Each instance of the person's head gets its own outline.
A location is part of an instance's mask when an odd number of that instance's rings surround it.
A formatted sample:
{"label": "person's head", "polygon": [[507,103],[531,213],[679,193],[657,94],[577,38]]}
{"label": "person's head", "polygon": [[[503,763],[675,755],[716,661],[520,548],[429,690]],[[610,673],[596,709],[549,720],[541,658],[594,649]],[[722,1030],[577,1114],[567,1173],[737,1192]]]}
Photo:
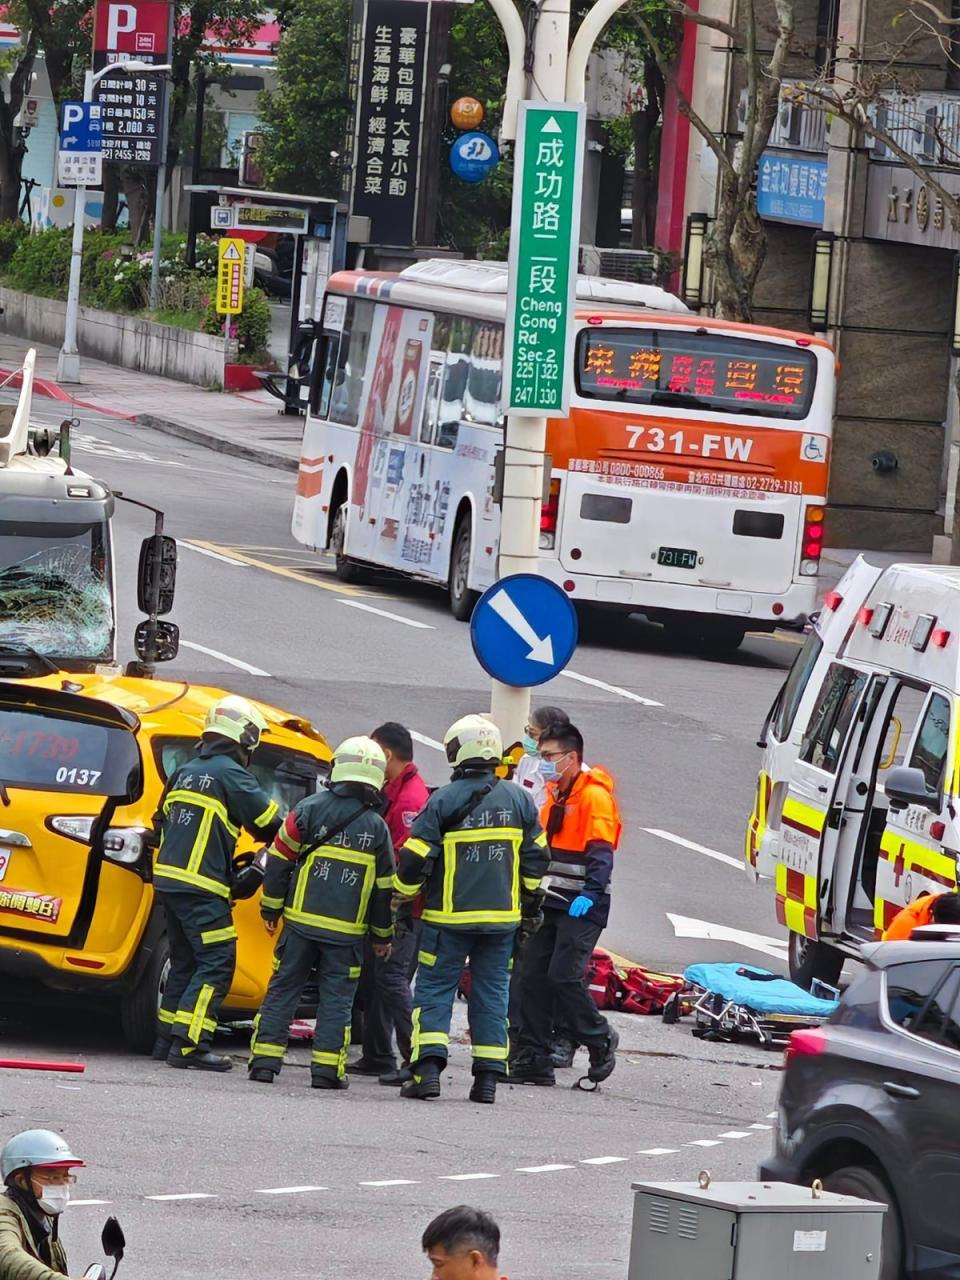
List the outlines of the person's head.
{"label": "person's head", "polygon": [[386,722],[373,731],[371,738],[382,748],[386,761],[386,780],[393,781],[413,759],[413,741],[410,731],[404,726],[396,722]]}
{"label": "person's head", "polygon": [[562,709],[554,706],[543,706],[532,710],[524,730],[523,745],[525,752],[530,755],[536,755],[543,732],[548,726],[569,724],[569,717]]}
{"label": "person's head", "polygon": [[570,723],[547,726],[542,733],[539,744],[539,753],[541,761],[541,775],[545,781],[555,781],[563,788],[580,772],[583,756],[583,738],[578,729]]}
{"label": "person's head", "polygon": [[377,792],[385,785],[386,759],[384,751],[371,737],[355,736],[342,741],[334,751],[330,779],[331,784],[351,784],[355,786],[370,788]]}
{"label": "person's head", "polygon": [[266,719],[256,707],[246,699],[236,695],[227,695],[212,706],[206,717],[202,738],[205,743],[211,746],[223,746],[232,750],[246,764],[258,745],[262,734],[268,727]]}
{"label": "person's head", "polygon": [[0,1174],[6,1186],[16,1188],[34,1200],[42,1211],[52,1217],[62,1212],[69,1202],[70,1186],[75,1180],[74,1169],[84,1167],[84,1162],[73,1155],[67,1143],[61,1136],[49,1130],[36,1129],[22,1132],[9,1140],[0,1151]]}
{"label": "person's head", "polygon": [[499,1273],[497,1267],[500,1242],[500,1230],[491,1215],[466,1205],[461,1205],[445,1210],[427,1226],[422,1238],[422,1248],[432,1266],[431,1280],[497,1280]]}
{"label": "person's head", "polygon": [[936,897],[931,907],[932,923],[947,925],[960,925],[960,893],[954,892],[947,892]]}
{"label": "person's head", "polygon": [[497,768],[502,761],[503,749],[501,732],[489,717],[481,714],[473,714],[462,717],[449,728],[444,739],[444,747],[448,762],[458,771],[464,770],[473,771]]}

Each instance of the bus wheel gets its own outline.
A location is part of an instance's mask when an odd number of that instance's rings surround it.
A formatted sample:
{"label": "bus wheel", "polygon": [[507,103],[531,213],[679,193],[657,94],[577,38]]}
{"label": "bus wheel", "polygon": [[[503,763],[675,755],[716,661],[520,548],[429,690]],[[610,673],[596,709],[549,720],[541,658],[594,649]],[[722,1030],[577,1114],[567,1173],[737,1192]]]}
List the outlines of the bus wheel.
{"label": "bus wheel", "polygon": [[330,544],[335,560],[335,573],[338,580],[347,583],[356,583],[364,581],[366,575],[361,567],[342,553],[345,544],[348,503],[344,501],[336,508],[331,531]]}
{"label": "bus wheel", "polygon": [[165,932],[158,940],[137,985],[122,997],[120,1012],[122,1029],[127,1046],[132,1052],[145,1054],[151,1051],[157,1036],[158,1023],[157,1018],[160,1001],[169,971],[169,945]]}
{"label": "bus wheel", "polygon": [[451,557],[449,577],[449,595],[451,611],[457,620],[465,622],[469,621],[479,595],[468,587],[471,558],[471,536],[469,519],[462,519],[456,529]]}
{"label": "bus wheel", "polygon": [[700,641],[705,651],[734,651],[742,644],[746,631],[745,625],[736,619],[718,618],[708,618],[701,624]]}
{"label": "bus wheel", "polygon": [[791,980],[806,990],[810,990],[815,979],[836,988],[839,981],[844,962],[844,954],[828,944],[809,939],[792,931],[789,936],[788,961]]}

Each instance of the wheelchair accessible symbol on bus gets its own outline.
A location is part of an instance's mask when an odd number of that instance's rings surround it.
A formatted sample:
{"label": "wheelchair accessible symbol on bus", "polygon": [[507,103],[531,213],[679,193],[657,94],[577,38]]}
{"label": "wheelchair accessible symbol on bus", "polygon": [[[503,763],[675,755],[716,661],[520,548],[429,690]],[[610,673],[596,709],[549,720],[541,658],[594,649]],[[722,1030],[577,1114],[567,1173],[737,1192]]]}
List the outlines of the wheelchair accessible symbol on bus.
{"label": "wheelchair accessible symbol on bus", "polygon": [[575,607],[563,589],[546,578],[530,574],[516,574],[505,577],[489,588],[478,601],[471,618],[471,638],[476,658],[487,673],[504,684],[521,688],[545,683],[564,669],[573,655],[578,640],[578,621]]}
{"label": "wheelchair accessible symbol on bus", "polygon": [[823,463],[826,459],[826,447],[822,438],[816,435],[806,434],[802,438],[801,456],[804,460]]}

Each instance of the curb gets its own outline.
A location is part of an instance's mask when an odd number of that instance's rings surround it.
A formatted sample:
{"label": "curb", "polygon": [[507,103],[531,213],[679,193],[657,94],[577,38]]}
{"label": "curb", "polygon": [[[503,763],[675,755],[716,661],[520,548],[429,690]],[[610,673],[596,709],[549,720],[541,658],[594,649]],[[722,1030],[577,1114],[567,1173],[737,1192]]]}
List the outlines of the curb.
{"label": "curb", "polygon": [[158,417],[151,414],[142,414],[131,418],[135,423],[188,441],[215,451],[278,469],[296,473],[299,468],[299,460],[278,452],[242,443],[172,419]]}

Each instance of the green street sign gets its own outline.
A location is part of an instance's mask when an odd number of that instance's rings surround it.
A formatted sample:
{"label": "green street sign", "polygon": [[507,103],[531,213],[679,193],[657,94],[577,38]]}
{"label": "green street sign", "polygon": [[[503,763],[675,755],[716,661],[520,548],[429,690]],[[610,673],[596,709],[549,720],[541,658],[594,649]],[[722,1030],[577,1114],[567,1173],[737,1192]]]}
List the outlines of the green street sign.
{"label": "green street sign", "polygon": [[569,407],[571,361],[570,338],[576,291],[586,106],[532,102],[520,103],[514,175],[505,342],[506,355],[503,402],[506,413],[521,416],[563,416]]}

